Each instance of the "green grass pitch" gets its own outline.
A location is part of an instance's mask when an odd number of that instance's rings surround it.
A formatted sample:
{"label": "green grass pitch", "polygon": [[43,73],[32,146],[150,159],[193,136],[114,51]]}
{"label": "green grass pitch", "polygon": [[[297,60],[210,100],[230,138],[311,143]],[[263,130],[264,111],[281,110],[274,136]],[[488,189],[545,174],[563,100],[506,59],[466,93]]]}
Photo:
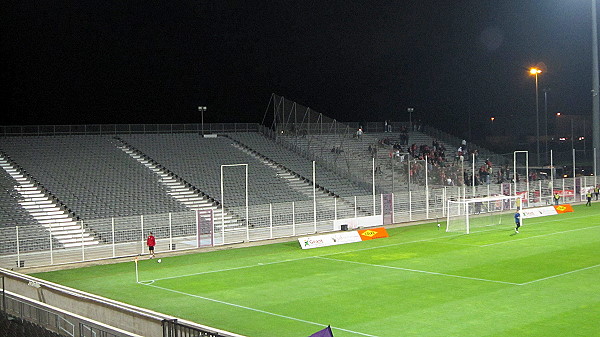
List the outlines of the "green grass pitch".
{"label": "green grass pitch", "polygon": [[140,260],[138,277],[147,284],[135,284],[134,262],[106,265],[36,274],[41,278],[128,303],[252,337],[305,337],[330,324],[336,337],[383,336],[600,336],[600,204],[591,207],[575,206],[575,213],[525,220],[519,234],[514,234],[513,223],[466,235],[445,232],[434,223],[389,229],[390,238],[302,251],[297,241],[291,242],[163,258],[160,264],[153,260]]}

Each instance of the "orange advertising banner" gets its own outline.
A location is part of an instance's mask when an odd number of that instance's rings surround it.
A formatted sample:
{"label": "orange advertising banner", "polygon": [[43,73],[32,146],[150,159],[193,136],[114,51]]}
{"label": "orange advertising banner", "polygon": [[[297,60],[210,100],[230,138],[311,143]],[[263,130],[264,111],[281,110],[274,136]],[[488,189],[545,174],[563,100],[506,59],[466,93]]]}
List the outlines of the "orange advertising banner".
{"label": "orange advertising banner", "polygon": [[358,232],[362,240],[362,241],[389,237],[388,233],[384,227],[377,227],[379,228],[374,228],[362,230],[358,230]]}
{"label": "orange advertising banner", "polygon": [[560,213],[575,212],[570,204],[563,204],[561,205],[557,205],[553,207],[556,209],[557,213],[562,214]]}

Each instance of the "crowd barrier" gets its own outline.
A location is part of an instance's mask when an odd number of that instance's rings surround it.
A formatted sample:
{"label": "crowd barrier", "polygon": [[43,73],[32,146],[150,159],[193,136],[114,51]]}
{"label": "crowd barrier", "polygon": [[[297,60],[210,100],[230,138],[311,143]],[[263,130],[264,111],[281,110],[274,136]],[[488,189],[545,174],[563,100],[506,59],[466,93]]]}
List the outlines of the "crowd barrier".
{"label": "crowd barrier", "polygon": [[[594,177],[583,177],[525,182],[468,186],[449,186],[430,188],[415,186],[406,192],[357,196],[353,198],[333,198],[249,206],[248,212],[249,218],[236,223],[223,226],[214,224],[210,233],[200,232],[195,211],[80,221],[82,225],[94,233],[100,244],[66,248],[55,242],[50,232],[40,232],[39,226],[21,226],[0,228],[0,268],[22,268],[55,265],[141,255],[147,254],[146,238],[151,231],[156,238],[156,253],[190,250],[201,248],[297,236],[339,230],[333,225],[341,220],[378,215],[384,216],[384,224],[397,224],[421,221],[444,219],[446,215],[446,200],[474,197],[521,194],[526,201],[526,207],[552,204],[554,193],[560,193],[562,203],[577,202],[585,200],[585,192],[593,188],[596,181]],[[238,206],[228,210],[235,214],[246,214],[244,207]]]}

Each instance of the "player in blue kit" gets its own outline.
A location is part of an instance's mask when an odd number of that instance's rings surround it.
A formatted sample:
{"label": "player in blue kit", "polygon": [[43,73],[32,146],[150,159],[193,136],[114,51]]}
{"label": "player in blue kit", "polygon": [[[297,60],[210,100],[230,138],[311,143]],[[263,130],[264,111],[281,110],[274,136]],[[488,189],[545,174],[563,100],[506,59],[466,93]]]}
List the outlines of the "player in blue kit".
{"label": "player in blue kit", "polygon": [[521,216],[519,212],[520,211],[517,211],[514,216],[516,228],[515,231],[517,233],[519,233],[519,229],[521,225]]}

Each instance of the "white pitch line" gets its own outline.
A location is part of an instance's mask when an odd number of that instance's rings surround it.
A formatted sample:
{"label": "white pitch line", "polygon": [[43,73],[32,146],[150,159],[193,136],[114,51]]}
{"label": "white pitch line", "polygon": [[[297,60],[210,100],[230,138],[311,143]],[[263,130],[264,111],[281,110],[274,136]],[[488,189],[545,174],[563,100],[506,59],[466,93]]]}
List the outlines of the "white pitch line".
{"label": "white pitch line", "polygon": [[543,237],[572,232],[590,229],[599,228],[600,228],[600,226],[591,226],[589,227],[579,228],[575,229],[545,234],[531,236],[523,237],[525,238],[516,239],[508,241],[499,242],[488,244],[478,246],[480,247],[487,247],[502,244],[510,243],[518,241],[526,240],[530,239]]}
{"label": "white pitch line", "polygon": [[[188,293],[158,286],[151,284],[144,284],[144,285],[163,290],[171,292],[204,300],[226,305],[261,313],[287,319],[318,326],[323,327],[327,327],[327,325],[310,321],[279,314],[274,313],[266,311],[245,306],[232,303],[218,300],[202,296]],[[331,326],[332,329],[343,331],[354,334],[370,337],[378,337],[378,336],[350,330],[342,328],[336,327]]]}
{"label": "white pitch line", "polygon": [[539,279],[523,283],[519,284],[520,285],[526,285],[541,281],[542,281],[558,277],[563,276],[574,273],[586,270],[595,268],[600,266],[600,264],[598,264],[596,265],[587,267],[571,271],[560,274],[555,275]]}
{"label": "white pitch line", "polygon": [[272,262],[260,263],[254,265],[250,265],[237,267],[227,268],[216,270],[205,271],[196,273],[167,277],[155,279],[154,281],[173,279],[185,277],[202,275],[206,274],[223,272],[227,271],[231,271],[250,268],[263,266],[276,264],[301,260],[312,258],[312,257],[305,257],[296,259],[292,259],[276,261]]}
{"label": "white pitch line", "polygon": [[[402,245],[414,243],[425,242],[435,240],[440,238],[438,237],[434,238],[431,238],[397,243],[384,245],[373,247],[369,247],[326,254],[313,256],[309,256],[300,258],[261,263],[250,265],[206,271],[195,273],[174,276],[154,279],[153,281],[157,281],[202,275],[206,274],[223,272],[258,267],[282,263],[298,261],[320,257],[328,256],[351,253],[356,252],[376,249]],[[455,235],[462,235],[460,234],[452,234]]]}
{"label": "white pitch line", "polygon": [[324,257],[316,257],[316,258],[334,261],[363,265],[367,266],[385,268],[390,269],[407,271],[426,274],[443,276],[450,277],[466,279],[480,281],[496,283],[512,285],[519,285],[521,284],[510,282],[478,278],[449,274],[427,271],[406,268],[396,267],[384,265],[372,264],[360,262],[344,260],[328,258]]}
{"label": "white pitch line", "polygon": [[429,240],[430,242],[438,244],[442,244],[453,245],[471,247],[481,247],[481,245],[472,244],[460,243],[445,241],[439,241]]}
{"label": "white pitch line", "polygon": [[137,283],[145,285],[149,285],[155,282],[155,280],[148,280],[144,281],[141,281],[137,282]]}

